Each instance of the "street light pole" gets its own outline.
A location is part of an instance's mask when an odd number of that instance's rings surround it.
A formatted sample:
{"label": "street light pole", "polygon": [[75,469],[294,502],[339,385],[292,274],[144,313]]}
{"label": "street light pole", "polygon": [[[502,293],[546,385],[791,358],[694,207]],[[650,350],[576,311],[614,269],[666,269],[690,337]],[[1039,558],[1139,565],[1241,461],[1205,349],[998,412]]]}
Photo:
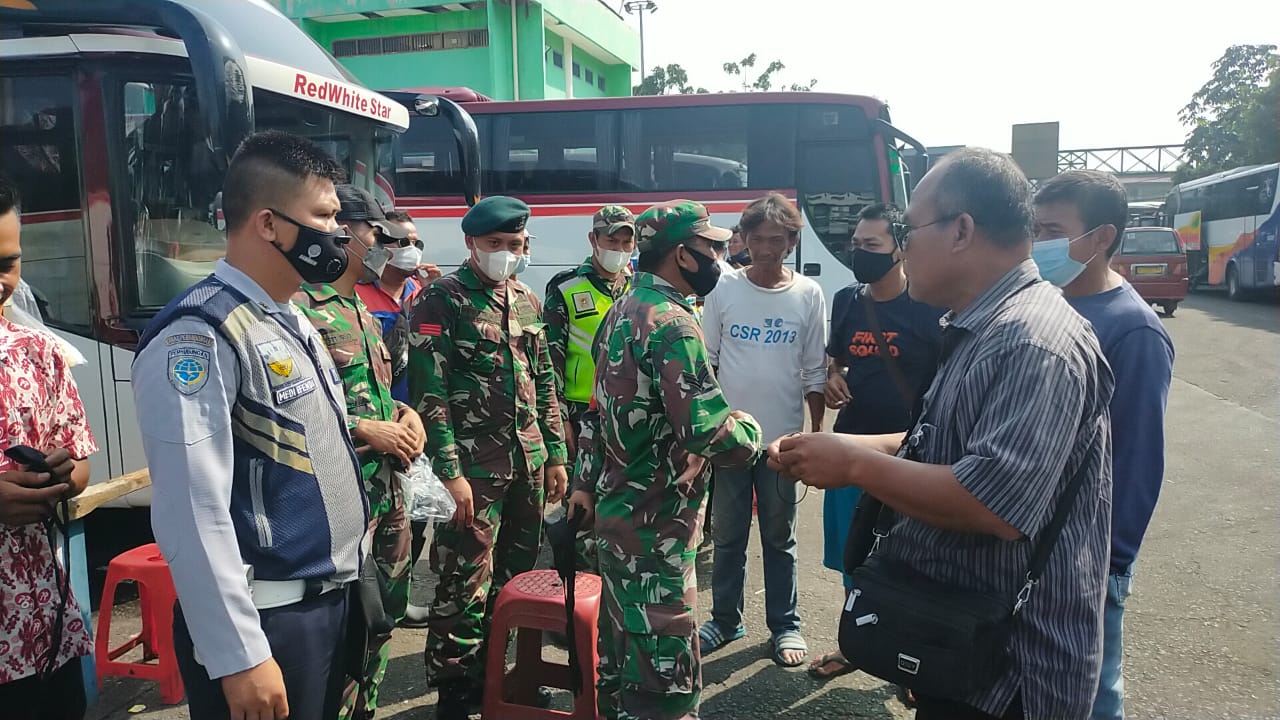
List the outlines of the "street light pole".
{"label": "street light pole", "polygon": [[657,3],[653,0],[628,0],[622,4],[628,14],[638,14],[639,16],[641,79],[642,84],[646,77],[647,69],[645,58],[644,14],[647,12],[652,13],[657,10]]}

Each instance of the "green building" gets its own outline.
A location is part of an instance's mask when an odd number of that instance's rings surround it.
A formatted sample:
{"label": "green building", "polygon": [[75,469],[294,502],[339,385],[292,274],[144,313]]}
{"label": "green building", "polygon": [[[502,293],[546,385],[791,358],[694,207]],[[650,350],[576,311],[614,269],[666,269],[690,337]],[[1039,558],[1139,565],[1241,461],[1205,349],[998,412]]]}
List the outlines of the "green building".
{"label": "green building", "polygon": [[631,95],[633,68],[639,67],[639,35],[605,0],[270,0],[367,86],[374,89],[466,86],[497,101]]}

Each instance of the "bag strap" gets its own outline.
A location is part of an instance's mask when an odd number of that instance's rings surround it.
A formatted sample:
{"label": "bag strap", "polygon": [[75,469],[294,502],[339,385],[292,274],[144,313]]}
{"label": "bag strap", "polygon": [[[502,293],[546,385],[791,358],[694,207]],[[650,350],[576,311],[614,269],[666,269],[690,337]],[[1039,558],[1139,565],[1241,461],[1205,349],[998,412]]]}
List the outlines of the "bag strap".
{"label": "bag strap", "polygon": [[907,408],[913,408],[918,398],[892,354],[885,335],[881,328],[874,305],[876,301],[872,296],[868,285],[862,293],[863,305],[868,324],[877,344],[879,355],[885,365]]}

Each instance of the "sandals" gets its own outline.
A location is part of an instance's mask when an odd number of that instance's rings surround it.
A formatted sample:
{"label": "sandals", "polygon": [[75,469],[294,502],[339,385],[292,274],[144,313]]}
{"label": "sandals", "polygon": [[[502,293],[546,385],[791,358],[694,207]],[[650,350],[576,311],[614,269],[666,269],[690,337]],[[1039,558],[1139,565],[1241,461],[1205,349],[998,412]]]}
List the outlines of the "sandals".
{"label": "sandals", "polygon": [[[828,680],[855,672],[855,668],[846,660],[841,652],[835,651],[824,655],[809,666],[808,675],[820,680]],[[830,665],[836,665],[835,670],[823,671]]]}
{"label": "sandals", "polygon": [[739,626],[727,634],[716,620],[708,620],[701,625],[698,631],[698,635],[700,646],[700,651],[703,655],[719,649],[730,642],[745,637],[746,631],[744,626]]}
{"label": "sandals", "polygon": [[[797,667],[806,661],[808,650],[807,644],[798,631],[784,631],[772,637],[773,654],[772,656],[775,663],[783,667]],[[798,651],[802,653],[798,661],[789,662],[784,659],[783,655],[784,651]]]}

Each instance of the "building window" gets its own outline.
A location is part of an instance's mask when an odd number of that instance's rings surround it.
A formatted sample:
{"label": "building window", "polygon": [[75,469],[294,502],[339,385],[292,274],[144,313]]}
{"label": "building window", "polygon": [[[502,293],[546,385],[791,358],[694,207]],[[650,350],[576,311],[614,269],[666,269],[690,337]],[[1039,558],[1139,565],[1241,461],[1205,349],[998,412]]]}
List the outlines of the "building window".
{"label": "building window", "polygon": [[606,83],[604,75],[597,75],[597,86],[600,91],[606,91]]}
{"label": "building window", "polygon": [[572,66],[572,73],[574,77],[581,77],[581,67],[578,62],[574,62]]}
{"label": "building window", "polygon": [[470,30],[429,33],[421,33],[374,38],[351,39],[334,41],[331,47],[334,57],[369,56],[489,47],[488,29]]}
{"label": "building window", "polygon": [[552,50],[552,62],[554,66],[559,68],[563,68],[564,58],[563,54],[561,52]]}
{"label": "building window", "polygon": [[588,85],[594,84],[594,72],[590,69],[585,69],[585,80]]}

